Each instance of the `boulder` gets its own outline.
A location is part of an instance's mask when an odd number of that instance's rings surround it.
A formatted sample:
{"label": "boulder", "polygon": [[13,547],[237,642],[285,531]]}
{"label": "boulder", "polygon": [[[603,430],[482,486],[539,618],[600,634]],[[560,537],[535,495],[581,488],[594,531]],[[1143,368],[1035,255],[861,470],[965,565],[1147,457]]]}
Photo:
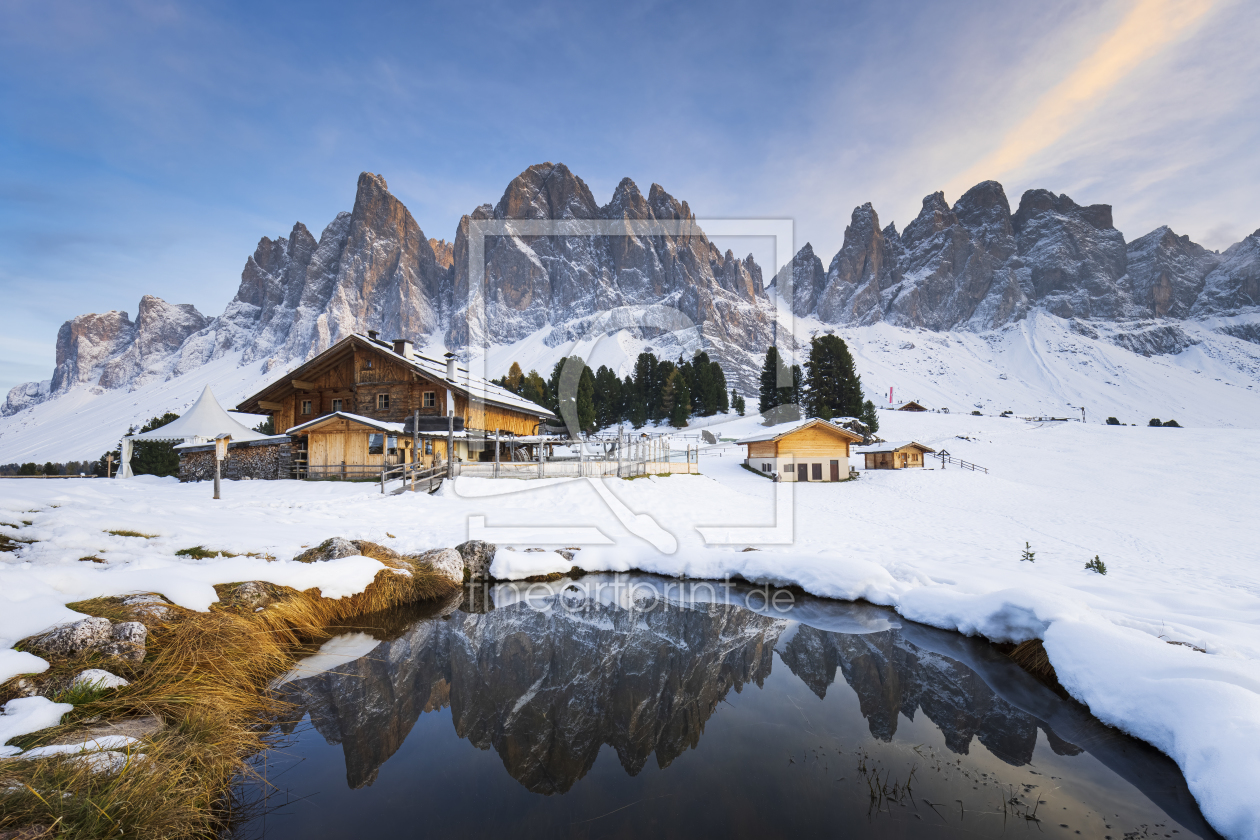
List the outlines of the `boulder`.
{"label": "boulder", "polygon": [[459,551],[453,548],[443,548],[429,551],[410,557],[414,562],[422,566],[428,566],[440,575],[461,586],[464,582],[464,574],[465,562]]}
{"label": "boulder", "polygon": [[115,688],[124,687],[130,684],[128,680],[104,670],[100,669],[87,669],[78,673],[70,683],[70,688],[77,688],[87,686],[94,686],[98,688]]}
{"label": "boulder", "polygon": [[496,551],[496,545],[480,540],[469,540],[457,546],[455,550],[461,555],[469,580],[482,581],[491,579],[490,570]]}
{"label": "boulder", "polygon": [[138,663],[143,661],[146,652],[147,628],[140,622],[132,621],[113,625],[110,638],[101,648],[102,652],[109,656],[117,657],[129,662]]}
{"label": "boulder", "polygon": [[233,588],[227,595],[233,601],[251,610],[255,610],[265,607],[275,599],[265,583],[257,581],[248,581]]}
{"label": "boulder", "polygon": [[298,554],[293,559],[298,562],[307,563],[321,562],[357,555],[361,552],[354,542],[338,537],[333,537],[316,546]]}
{"label": "boulder", "polygon": [[29,641],[29,646],[38,652],[54,656],[76,656],[91,650],[101,649],[111,641],[112,624],[108,619],[97,617],[87,617],[79,621],[58,627]]}
{"label": "boulder", "polygon": [[161,596],[152,593],[126,596],[122,600],[123,605],[132,607],[132,612],[140,618],[159,621],[164,620],[168,617],[170,611],[169,607]]}

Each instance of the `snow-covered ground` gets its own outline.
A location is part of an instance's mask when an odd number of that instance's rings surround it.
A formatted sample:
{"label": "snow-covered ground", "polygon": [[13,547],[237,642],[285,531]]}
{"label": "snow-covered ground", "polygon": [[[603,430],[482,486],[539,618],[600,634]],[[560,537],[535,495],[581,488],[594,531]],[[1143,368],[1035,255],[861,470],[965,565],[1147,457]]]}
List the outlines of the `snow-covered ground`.
{"label": "snow-covered ground", "polygon": [[[741,468],[741,450],[729,443],[704,450],[700,476],[611,480],[497,481],[462,478],[436,495],[381,495],[373,484],[226,481],[221,502],[212,502],[209,485],[160,480],[0,481],[0,522],[33,524],[1,532],[37,541],[0,560],[0,639],[4,645],[73,616],[62,604],[93,595],[155,590],[188,607],[203,608],[214,597],[209,583],[253,579],[324,587],[329,595],[360,590],[378,566],[364,558],[329,567],[296,565],[287,558],[332,535],[371,539],[405,552],[485,538],[501,545],[492,571],[510,579],[570,568],[643,571],[721,579],[728,575],[800,585],[814,594],[892,605],[907,618],[1000,640],[1042,638],[1062,683],[1100,718],[1164,750],[1181,766],[1208,819],[1229,838],[1260,838],[1260,810],[1254,807],[1254,783],[1260,772],[1260,577],[1252,527],[1260,501],[1260,431],[1243,429],[1116,427],[927,413],[880,412],[883,438],[914,439],[989,468],[988,475],[954,468],[871,472],[844,484],[776,485]],[[756,526],[783,539],[789,521],[790,542],[713,544],[705,540]],[[278,557],[184,561],[173,553],[195,545]],[[0,679],[36,664],[28,654],[0,653]],[[717,425],[723,439],[758,431],[756,416]],[[111,528],[156,534],[150,539],[106,535]],[[1107,564],[1106,577],[1084,570],[1096,554]],[[572,564],[549,549],[581,545]],[[1020,561],[1027,542],[1036,561]],[[79,562],[91,554],[108,563]]]}
{"label": "snow-covered ground", "polygon": [[[779,313],[781,321],[804,345],[812,334],[834,331],[850,344],[869,399],[885,404],[890,386],[896,400],[917,399],[935,408],[996,413],[1009,409],[1017,414],[1079,417],[1082,406],[1090,423],[1114,416],[1126,423],[1146,423],[1151,417],[1172,418],[1187,426],[1260,428],[1260,345],[1215,331],[1235,321],[1251,323],[1247,317],[1175,323],[1195,344],[1174,355],[1141,356],[1108,340],[1119,327],[1092,321],[1097,338],[1084,335],[1065,320],[1040,312],[997,331],[939,333],[880,324],[864,327],[836,327]],[[228,408],[285,373],[281,368],[264,374],[259,363],[240,367],[238,354],[230,354],[166,382],[152,382],[134,391],[108,391],[82,386],[62,396],[0,420],[0,463],[95,459],[114,446],[127,429],[169,411],[182,412],[210,383],[222,405]],[[675,333],[644,340],[624,331],[553,346],[550,326],[514,344],[490,347],[485,354],[485,373],[492,378],[505,374],[514,360],[547,376],[561,357],[580,354],[593,367],[607,365],[623,376],[630,373],[639,351],[651,350],[664,358],[675,358],[687,348]],[[447,349],[438,342],[422,350],[437,358]]]}

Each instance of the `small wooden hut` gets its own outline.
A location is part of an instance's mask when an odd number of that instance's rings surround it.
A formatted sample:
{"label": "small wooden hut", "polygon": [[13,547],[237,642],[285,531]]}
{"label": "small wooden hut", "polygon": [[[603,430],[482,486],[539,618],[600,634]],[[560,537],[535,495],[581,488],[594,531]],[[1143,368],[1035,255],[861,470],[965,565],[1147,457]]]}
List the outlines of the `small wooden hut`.
{"label": "small wooden hut", "polygon": [[746,466],[767,475],[778,475],[783,481],[816,482],[835,482],[849,479],[850,445],[862,442],[863,436],[824,420],[814,418],[777,428],[766,433],[738,440],[738,444],[747,446]]}
{"label": "small wooden hut", "polygon": [[898,469],[914,467],[924,468],[926,456],[936,450],[914,441],[902,441],[900,442],[882,443],[869,447],[864,447],[859,451],[865,458],[864,468],[868,470],[879,469]]}

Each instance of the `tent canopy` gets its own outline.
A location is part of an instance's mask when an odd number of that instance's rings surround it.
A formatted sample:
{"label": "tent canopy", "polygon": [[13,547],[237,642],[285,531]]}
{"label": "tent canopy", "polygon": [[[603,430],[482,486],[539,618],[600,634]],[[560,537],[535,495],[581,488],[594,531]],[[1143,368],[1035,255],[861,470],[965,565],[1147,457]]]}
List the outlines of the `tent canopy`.
{"label": "tent canopy", "polygon": [[209,386],[206,386],[201,395],[189,410],[173,422],[148,432],[139,433],[127,436],[134,441],[173,441],[202,443],[213,440],[220,434],[229,434],[234,442],[256,440],[268,437],[247,427],[232,417],[218,403]]}
{"label": "tent canopy", "polygon": [[125,436],[122,441],[120,478],[133,478],[130,462],[134,441],[177,441],[189,444],[208,442],[223,434],[230,435],[232,441],[248,441],[264,439],[268,436],[250,429],[229,415],[218,403],[208,385],[193,406],[175,421],[151,431]]}

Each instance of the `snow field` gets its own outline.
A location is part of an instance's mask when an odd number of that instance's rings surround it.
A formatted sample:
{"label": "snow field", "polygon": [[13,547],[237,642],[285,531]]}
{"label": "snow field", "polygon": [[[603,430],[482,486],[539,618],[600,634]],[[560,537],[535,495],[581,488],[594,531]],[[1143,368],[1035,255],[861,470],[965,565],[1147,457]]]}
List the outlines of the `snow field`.
{"label": "snow field", "polygon": [[[319,585],[332,598],[363,590],[381,565],[362,557],[306,566],[287,559],[330,536],[372,539],[404,553],[457,544],[473,536],[500,543],[492,572],[510,580],[579,566],[590,571],[642,571],[720,580],[728,576],[800,586],[815,594],[891,605],[907,618],[1004,642],[1042,638],[1062,684],[1101,719],[1163,749],[1180,765],[1209,822],[1231,838],[1260,838],[1252,782],[1260,773],[1260,581],[1251,525],[1260,495],[1260,430],[1120,427],[951,415],[880,412],[882,438],[916,440],[991,469],[988,475],[955,469],[863,471],[859,481],[788,486],[791,507],[776,511],[774,484],[741,468],[742,449],[726,443],[703,451],[700,474],[604,483],[626,511],[614,511],[586,479],[534,481],[460,479],[437,495],[381,496],[377,484],[226,481],[221,502],[212,502],[209,484],[180,485],[172,479],[0,481],[0,522],[33,524],[1,532],[38,541],[0,560],[0,638],[4,645],[77,616],[63,604],[90,596],[155,591],[188,608],[203,609],[214,599],[211,583],[258,579],[303,588]],[[707,545],[697,530],[774,525],[777,517],[792,516],[791,544]],[[647,516],[677,540],[678,551],[664,554],[628,528]],[[272,554],[277,561],[245,557],[186,560],[173,552],[196,545],[215,550]],[[39,667],[36,657],[7,650],[0,654],[0,679]],[[726,439],[761,431],[756,416],[708,426]],[[1109,568],[1105,577],[1083,569],[1096,554]],[[156,534],[153,539],[110,536],[109,528]],[[572,562],[550,549],[581,545]],[[1031,543],[1036,562],[1019,561],[1025,542]],[[105,564],[78,561],[88,554],[104,558]]]}

